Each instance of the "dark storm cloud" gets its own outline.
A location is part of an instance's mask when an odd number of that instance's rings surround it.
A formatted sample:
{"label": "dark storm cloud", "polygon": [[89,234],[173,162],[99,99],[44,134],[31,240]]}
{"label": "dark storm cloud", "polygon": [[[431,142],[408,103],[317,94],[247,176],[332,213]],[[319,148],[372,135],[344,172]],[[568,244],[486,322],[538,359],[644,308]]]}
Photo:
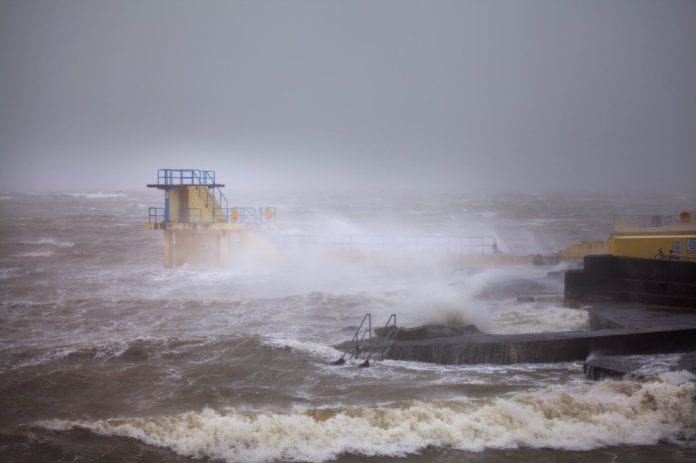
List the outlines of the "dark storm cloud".
{"label": "dark storm cloud", "polygon": [[157,167],[197,166],[217,169],[227,182],[242,185],[447,188],[496,191],[603,190],[693,191],[696,180],[696,1],[579,1],[572,2],[518,1],[223,2],[163,1],[5,1],[0,4],[0,179],[3,189],[138,188],[151,179]]}

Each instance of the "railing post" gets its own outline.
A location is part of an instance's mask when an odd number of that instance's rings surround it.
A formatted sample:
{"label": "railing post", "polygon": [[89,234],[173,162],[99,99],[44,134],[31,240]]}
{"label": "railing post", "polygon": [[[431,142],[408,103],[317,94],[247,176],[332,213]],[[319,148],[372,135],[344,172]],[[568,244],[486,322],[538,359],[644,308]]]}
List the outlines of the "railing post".
{"label": "railing post", "polygon": [[165,197],[164,218],[164,222],[169,222],[169,212],[170,207],[169,190],[165,190]]}

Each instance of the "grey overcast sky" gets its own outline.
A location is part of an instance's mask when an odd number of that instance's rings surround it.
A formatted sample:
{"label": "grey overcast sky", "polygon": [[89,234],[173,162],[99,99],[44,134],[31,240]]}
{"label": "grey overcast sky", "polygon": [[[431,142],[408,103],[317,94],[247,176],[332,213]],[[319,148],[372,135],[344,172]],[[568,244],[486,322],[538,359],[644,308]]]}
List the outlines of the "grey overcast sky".
{"label": "grey overcast sky", "polygon": [[158,167],[195,167],[215,169],[225,183],[243,188],[302,187],[455,189],[465,191],[596,191],[696,192],[696,0],[463,1],[354,1],[0,0],[0,188],[5,191],[99,189],[136,189],[153,180]]}

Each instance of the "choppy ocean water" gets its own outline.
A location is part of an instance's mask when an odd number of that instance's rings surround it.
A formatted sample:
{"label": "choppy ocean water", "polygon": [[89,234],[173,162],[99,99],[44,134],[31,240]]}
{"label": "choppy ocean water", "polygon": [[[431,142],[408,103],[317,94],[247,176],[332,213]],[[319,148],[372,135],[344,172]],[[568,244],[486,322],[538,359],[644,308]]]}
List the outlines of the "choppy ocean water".
{"label": "choppy ocean water", "polygon": [[[379,323],[395,312],[401,325],[461,319],[494,333],[584,329],[586,313],[562,307],[562,266],[514,266],[472,269],[413,250],[396,260],[379,257],[353,259],[295,240],[289,249],[270,238],[261,253],[242,253],[225,268],[162,268],[162,233],[142,230],[148,206],[161,205],[157,192],[81,193],[7,194],[0,197],[0,450],[2,461],[193,461],[199,459],[234,462],[299,461],[608,461],[695,461],[696,391],[687,374],[673,373],[645,382],[618,381],[592,382],[583,378],[581,363],[500,366],[482,365],[446,366],[384,360],[364,370],[352,362],[338,368],[329,363],[342,355],[331,347],[351,337],[353,327],[367,311]],[[320,241],[347,236],[377,236],[391,238],[453,234],[495,236],[503,253],[548,254],[580,240],[604,239],[611,229],[611,213],[672,212],[693,207],[696,197],[506,196],[343,194],[287,194],[274,198],[242,197],[243,202],[278,205],[278,233]]]}

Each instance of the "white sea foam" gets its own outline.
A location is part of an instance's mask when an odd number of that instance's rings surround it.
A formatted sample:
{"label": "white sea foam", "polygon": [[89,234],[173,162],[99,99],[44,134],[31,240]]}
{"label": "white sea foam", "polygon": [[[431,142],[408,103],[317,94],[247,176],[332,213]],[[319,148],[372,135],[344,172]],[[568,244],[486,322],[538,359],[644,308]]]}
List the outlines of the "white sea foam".
{"label": "white sea foam", "polygon": [[53,255],[55,253],[52,251],[34,251],[30,252],[22,253],[14,255],[17,257],[48,257]]}
{"label": "white sea foam", "polygon": [[0,280],[3,279],[7,279],[13,277],[18,274],[19,269],[15,268],[0,268]]}
{"label": "white sea foam", "polygon": [[22,241],[22,244],[35,245],[50,245],[58,247],[74,247],[75,243],[67,241],[60,241],[54,238],[40,238],[42,239],[31,241]]}
{"label": "white sea foam", "polygon": [[272,347],[279,348],[287,348],[307,353],[322,360],[334,360],[343,355],[343,353],[329,346],[318,342],[308,341],[303,341],[286,337],[273,337],[275,338],[263,339],[262,344]]}
{"label": "white sea foam", "polygon": [[46,351],[27,360],[18,363],[12,366],[11,369],[17,369],[45,364],[63,359],[79,351],[79,347],[62,347]]}
{"label": "white sea foam", "polygon": [[435,402],[414,401],[370,407],[295,409],[286,412],[260,411],[254,412],[231,409],[216,411],[211,409],[174,416],[101,420],[92,422],[56,420],[42,421],[38,425],[54,430],[85,428],[102,435],[131,437],[152,445],[166,447],[188,457],[221,459],[230,462],[263,462],[277,460],[325,461],[346,453],[364,455],[403,456],[431,446],[476,451],[492,448],[542,447],[575,450],[583,450],[612,445],[648,445],[677,438],[693,438],[696,434],[696,385],[684,374],[673,374],[645,383],[605,382],[572,386],[556,386],[494,399]]}
{"label": "white sea foam", "polygon": [[570,331],[587,329],[589,321],[588,311],[558,306],[535,303],[528,304],[510,304],[493,316],[493,322],[489,332],[496,334],[508,334],[525,333]]}

